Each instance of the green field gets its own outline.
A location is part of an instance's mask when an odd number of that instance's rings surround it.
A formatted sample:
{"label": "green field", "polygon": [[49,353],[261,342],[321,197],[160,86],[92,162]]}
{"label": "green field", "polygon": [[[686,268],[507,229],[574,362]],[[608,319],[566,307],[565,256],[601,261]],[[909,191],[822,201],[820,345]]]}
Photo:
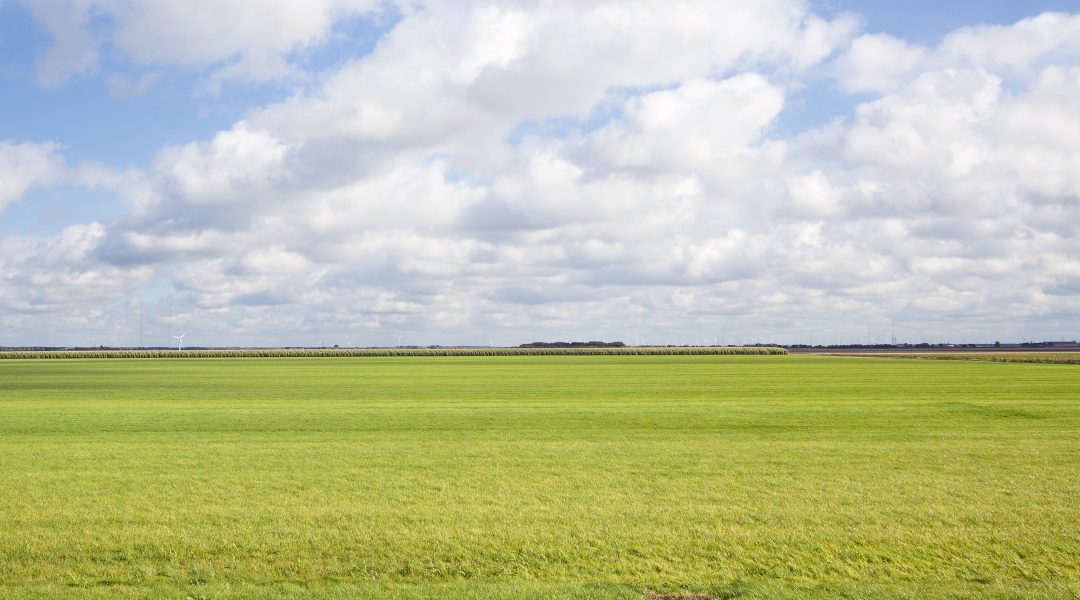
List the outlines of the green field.
{"label": "green field", "polygon": [[882,358],[897,358],[939,360],[968,360],[1002,362],[1046,363],[1069,364],[1080,364],[1080,353],[1070,352],[979,352],[975,353],[954,351],[950,352],[883,352],[862,354],[857,352],[848,353],[847,356],[860,356]]}
{"label": "green field", "polygon": [[650,592],[707,594],[715,598],[1077,598],[1080,593],[1080,368],[1070,365],[789,356],[522,356],[508,357],[0,361],[0,597],[352,598],[495,599],[509,598],[642,599]]}

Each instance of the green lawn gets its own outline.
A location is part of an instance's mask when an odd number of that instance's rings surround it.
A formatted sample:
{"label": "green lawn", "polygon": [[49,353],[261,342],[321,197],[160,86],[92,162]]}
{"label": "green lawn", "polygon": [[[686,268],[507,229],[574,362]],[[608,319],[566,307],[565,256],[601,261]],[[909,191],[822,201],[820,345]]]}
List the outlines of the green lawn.
{"label": "green lawn", "polygon": [[647,591],[707,593],[717,598],[1080,598],[1080,367],[1059,365],[818,357],[629,356],[0,361],[0,597],[383,598],[453,599],[554,598],[642,600]]}

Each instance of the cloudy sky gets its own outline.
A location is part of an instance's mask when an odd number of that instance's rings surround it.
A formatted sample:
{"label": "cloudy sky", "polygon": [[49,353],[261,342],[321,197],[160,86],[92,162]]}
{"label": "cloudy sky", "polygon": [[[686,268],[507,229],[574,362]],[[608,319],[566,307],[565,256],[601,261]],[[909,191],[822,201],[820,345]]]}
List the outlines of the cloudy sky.
{"label": "cloudy sky", "polygon": [[1080,1],[628,0],[471,2],[456,0],[0,0],[0,345],[164,345],[170,330],[186,330],[191,345],[515,344],[536,340],[620,339],[629,343],[849,342],[1074,339],[1080,330]]}

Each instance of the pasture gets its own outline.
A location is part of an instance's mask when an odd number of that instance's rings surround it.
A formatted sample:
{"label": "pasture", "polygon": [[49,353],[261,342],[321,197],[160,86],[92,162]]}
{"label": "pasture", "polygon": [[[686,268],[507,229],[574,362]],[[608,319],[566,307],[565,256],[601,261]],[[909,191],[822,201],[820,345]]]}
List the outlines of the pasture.
{"label": "pasture", "polygon": [[653,594],[703,594],[713,598],[1076,598],[1080,587],[1080,372],[1074,365],[803,356],[551,356],[39,360],[0,360],[0,598],[192,598],[637,599]]}
{"label": "pasture", "polygon": [[1063,364],[1080,364],[1080,353],[1074,352],[1002,352],[998,351],[984,352],[970,352],[955,351],[951,352],[885,352],[869,353],[849,352],[845,354],[837,353],[835,355],[889,358],[899,358],[933,360],[958,360],[1004,362]]}

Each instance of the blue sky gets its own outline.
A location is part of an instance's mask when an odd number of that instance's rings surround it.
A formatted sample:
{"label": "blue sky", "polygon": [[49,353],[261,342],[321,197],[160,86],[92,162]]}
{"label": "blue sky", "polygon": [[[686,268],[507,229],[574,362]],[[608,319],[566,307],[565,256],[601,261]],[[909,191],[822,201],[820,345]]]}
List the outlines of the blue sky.
{"label": "blue sky", "polygon": [[1078,3],[1064,0],[1017,2],[1008,0],[960,1],[945,2],[930,0],[912,0],[905,2],[850,0],[825,0],[814,4],[827,14],[832,11],[848,11],[861,15],[866,22],[868,31],[888,33],[918,43],[931,44],[955,29],[978,24],[1008,25],[1030,16],[1049,11],[1074,12],[1078,9]]}
{"label": "blue sky", "polygon": [[[301,83],[276,81],[228,85],[221,91],[206,90],[199,82],[205,74],[189,68],[143,66],[104,50],[102,62],[94,72],[77,76],[59,86],[40,85],[35,76],[35,65],[50,43],[50,36],[38,26],[27,9],[16,3],[0,4],[0,89],[7,108],[0,117],[0,131],[5,139],[26,140],[43,139],[62,140],[71,159],[102,162],[117,168],[143,167],[160,147],[203,138],[229,126],[254,108],[285,98]],[[378,21],[369,17],[356,17],[336,24],[324,43],[297,53],[296,60],[313,73],[322,72],[352,58],[369,53],[381,34],[394,22],[392,14]],[[127,94],[110,89],[110,75],[135,80],[152,74],[156,81],[141,93]]]}
{"label": "blue sky", "polygon": [[1068,135],[1080,117],[1067,98],[1080,86],[1080,2],[873,2],[772,0],[755,5],[689,0],[666,12],[653,3],[398,3],[361,0],[195,2],[184,9],[158,2],[55,2],[46,6],[9,0],[0,9],[0,344],[133,344],[132,310],[147,305],[153,341],[173,327],[192,328],[192,344],[425,343],[510,343],[557,338],[662,341],[881,341],[895,330],[902,341],[1076,337],[1080,300],[1077,146]]}

